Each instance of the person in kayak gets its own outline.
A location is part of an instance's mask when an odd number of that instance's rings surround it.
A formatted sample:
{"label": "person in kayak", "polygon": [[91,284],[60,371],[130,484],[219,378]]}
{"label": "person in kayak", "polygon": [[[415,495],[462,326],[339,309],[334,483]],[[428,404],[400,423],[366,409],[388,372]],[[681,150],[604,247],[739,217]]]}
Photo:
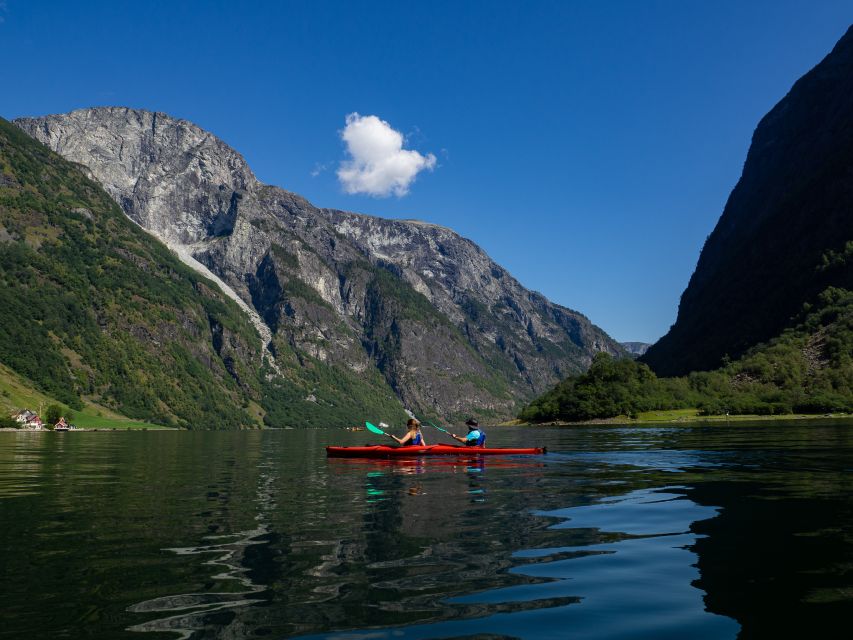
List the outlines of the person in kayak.
{"label": "person in kayak", "polygon": [[473,418],[469,418],[465,423],[468,428],[468,434],[464,437],[451,433],[450,436],[468,446],[477,447],[483,447],[485,442],[485,432],[479,429],[478,421]]}
{"label": "person in kayak", "polygon": [[421,432],[420,423],[416,418],[410,418],[407,423],[408,432],[401,439],[391,434],[387,434],[401,445],[404,446],[426,446],[426,443]]}

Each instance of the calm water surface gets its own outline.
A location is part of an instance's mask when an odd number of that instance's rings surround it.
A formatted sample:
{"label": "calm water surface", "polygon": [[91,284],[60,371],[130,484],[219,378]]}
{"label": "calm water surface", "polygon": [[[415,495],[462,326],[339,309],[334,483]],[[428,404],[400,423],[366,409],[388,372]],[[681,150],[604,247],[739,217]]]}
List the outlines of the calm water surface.
{"label": "calm water surface", "polygon": [[172,432],[0,433],[0,638],[360,638],[692,638],[847,638],[853,613],[853,423],[815,423],[672,427],[492,428],[490,445],[548,445],[547,456],[393,461],[326,460],[326,444],[365,444],[371,434],[331,430],[206,433]]}

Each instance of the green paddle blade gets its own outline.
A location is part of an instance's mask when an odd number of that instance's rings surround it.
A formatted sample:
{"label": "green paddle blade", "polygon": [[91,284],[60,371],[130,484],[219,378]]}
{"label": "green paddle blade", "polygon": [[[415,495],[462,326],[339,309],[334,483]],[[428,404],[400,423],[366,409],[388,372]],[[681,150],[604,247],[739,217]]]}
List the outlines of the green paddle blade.
{"label": "green paddle blade", "polygon": [[448,434],[450,434],[451,433],[447,430],[431,422],[424,423],[435,428],[438,430]]}
{"label": "green paddle blade", "polygon": [[386,435],[385,434],[385,432],[380,429],[369,422],[365,422],[365,425],[368,430],[376,434]]}

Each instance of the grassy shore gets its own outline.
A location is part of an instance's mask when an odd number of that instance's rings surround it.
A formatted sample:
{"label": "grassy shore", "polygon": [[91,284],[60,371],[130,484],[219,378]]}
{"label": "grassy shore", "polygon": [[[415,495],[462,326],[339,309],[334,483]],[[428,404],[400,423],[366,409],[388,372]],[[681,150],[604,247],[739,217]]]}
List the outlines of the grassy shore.
{"label": "grassy shore", "polygon": [[38,412],[43,412],[45,408],[52,404],[56,404],[62,407],[64,412],[71,411],[73,415],[72,423],[82,429],[167,429],[168,427],[126,417],[96,403],[86,402],[82,410],[72,410],[62,403],[36,390],[29,382],[0,363],[0,408],[8,415],[25,408]]}
{"label": "grassy shore", "polygon": [[[613,418],[576,422],[550,421],[542,424],[565,426],[570,426],[596,424],[625,424],[636,425],[662,423],[688,424],[693,423],[720,423],[766,421],[773,421],[834,418],[832,419],[853,418],[851,414],[840,413],[832,414],[791,414],[769,415],[699,415],[699,409],[678,409],[676,410],[653,411],[641,413],[633,418],[626,415],[617,416]],[[531,423],[526,423],[519,420],[514,420],[502,424],[502,426],[526,425]]]}

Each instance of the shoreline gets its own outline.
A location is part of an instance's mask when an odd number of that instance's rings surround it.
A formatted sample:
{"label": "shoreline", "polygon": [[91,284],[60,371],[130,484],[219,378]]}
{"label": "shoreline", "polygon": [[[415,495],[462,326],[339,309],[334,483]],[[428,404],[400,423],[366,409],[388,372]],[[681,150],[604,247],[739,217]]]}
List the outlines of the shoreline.
{"label": "shoreline", "polygon": [[4,428],[0,428],[0,432],[23,433],[50,433],[103,432],[149,431],[188,431],[185,429],[180,429],[175,427],[157,426],[152,427],[144,426],[119,426],[115,427],[78,428],[69,430],[61,430],[57,431],[52,429]]}
{"label": "shoreline", "polygon": [[681,424],[685,425],[703,423],[716,423],[780,421],[821,420],[841,420],[846,419],[853,420],[853,414],[843,413],[821,414],[791,414],[769,415],[746,414],[740,415],[713,415],[709,416],[691,415],[665,415],[670,412],[663,411],[659,412],[649,412],[638,418],[631,418],[625,415],[615,417],[572,422],[556,420],[537,423],[525,422],[517,420],[503,423],[497,426],[562,426],[619,425],[636,426],[658,424]]}
{"label": "shoreline", "polygon": [[[725,415],[702,416],[681,410],[649,412],[637,418],[631,418],[625,415],[610,418],[571,422],[558,420],[535,423],[514,420],[495,424],[490,427],[520,426],[525,427],[548,426],[566,427],[589,426],[617,426],[672,425],[690,425],[706,423],[717,424],[765,422],[793,422],[807,420],[853,420],[853,414],[845,413],[820,414],[744,415]],[[83,427],[71,430],[69,432],[116,432],[139,431],[193,431],[174,427],[154,425],[145,426]],[[31,429],[2,427],[0,432],[19,433],[53,433],[52,429]],[[289,430],[293,427],[269,428],[257,430]]]}

